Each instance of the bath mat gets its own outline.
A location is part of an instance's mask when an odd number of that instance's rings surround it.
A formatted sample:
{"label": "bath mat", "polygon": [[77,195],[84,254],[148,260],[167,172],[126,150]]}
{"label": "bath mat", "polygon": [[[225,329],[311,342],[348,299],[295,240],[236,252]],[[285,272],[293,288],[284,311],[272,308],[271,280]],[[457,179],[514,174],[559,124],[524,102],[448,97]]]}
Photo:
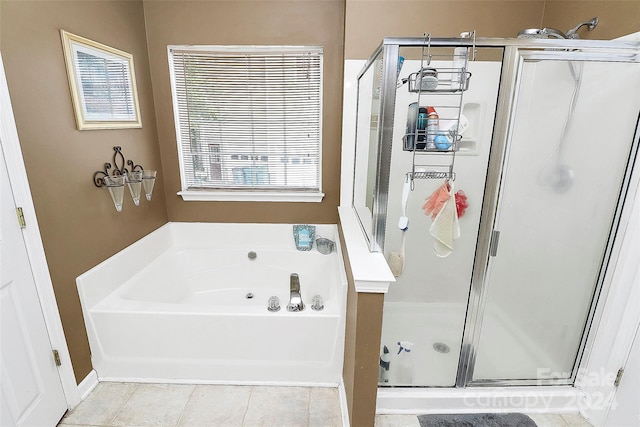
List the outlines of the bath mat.
{"label": "bath mat", "polygon": [[436,414],[418,415],[417,417],[421,427],[536,427],[537,425],[531,418],[521,413],[504,413],[502,414],[484,413],[478,414]]}

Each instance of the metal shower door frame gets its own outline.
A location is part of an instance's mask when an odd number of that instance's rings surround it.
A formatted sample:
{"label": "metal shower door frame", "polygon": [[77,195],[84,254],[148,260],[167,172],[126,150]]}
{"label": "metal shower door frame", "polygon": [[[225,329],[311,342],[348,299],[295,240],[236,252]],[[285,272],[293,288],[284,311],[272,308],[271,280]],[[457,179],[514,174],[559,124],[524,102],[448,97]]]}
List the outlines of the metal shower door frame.
{"label": "metal shower door frame", "polygon": [[[574,385],[582,358],[585,352],[603,288],[609,280],[608,267],[617,246],[622,244],[616,233],[620,229],[622,214],[629,191],[638,185],[639,170],[634,171],[640,138],[640,120],[637,124],[610,232],[582,336],[570,377],[565,379],[472,380],[485,310],[491,262],[491,243],[501,207],[502,183],[507,164],[515,118],[515,109],[518,98],[521,72],[525,61],[562,60],[621,62],[640,63],[640,44],[626,44],[622,47],[614,41],[609,49],[600,41],[582,41],[584,45],[574,51],[569,48],[550,50],[532,50],[528,43],[507,45],[505,47],[494,129],[489,158],[489,163],[473,270],[456,382],[456,387],[483,386]],[[553,43],[564,44],[564,39]],[[535,46],[539,40],[532,40]]]}

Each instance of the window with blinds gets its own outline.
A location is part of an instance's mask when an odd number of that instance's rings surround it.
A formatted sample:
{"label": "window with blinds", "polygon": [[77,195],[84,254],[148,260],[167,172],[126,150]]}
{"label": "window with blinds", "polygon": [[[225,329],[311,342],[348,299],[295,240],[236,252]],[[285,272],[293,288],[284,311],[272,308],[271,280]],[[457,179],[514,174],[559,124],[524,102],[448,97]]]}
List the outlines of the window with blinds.
{"label": "window with blinds", "polygon": [[82,105],[85,121],[137,121],[137,113],[131,81],[130,64],[126,58],[121,58],[83,45],[75,44],[72,46],[75,57],[76,74],[80,84],[78,86],[79,94],[82,99]]}
{"label": "window with blinds", "polygon": [[183,192],[208,190],[279,193],[321,193],[322,49],[314,47],[168,46],[177,140],[179,150]]}

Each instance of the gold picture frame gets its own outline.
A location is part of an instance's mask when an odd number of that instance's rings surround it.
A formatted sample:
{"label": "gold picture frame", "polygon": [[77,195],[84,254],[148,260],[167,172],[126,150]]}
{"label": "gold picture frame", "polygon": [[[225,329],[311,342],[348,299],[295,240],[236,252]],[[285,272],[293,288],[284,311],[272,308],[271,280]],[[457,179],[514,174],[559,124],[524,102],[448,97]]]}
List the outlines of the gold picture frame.
{"label": "gold picture frame", "polygon": [[68,32],[61,29],[63,49],[74,111],[78,130],[137,128],[142,128],[137,91],[133,58],[131,54],[119,50]]}

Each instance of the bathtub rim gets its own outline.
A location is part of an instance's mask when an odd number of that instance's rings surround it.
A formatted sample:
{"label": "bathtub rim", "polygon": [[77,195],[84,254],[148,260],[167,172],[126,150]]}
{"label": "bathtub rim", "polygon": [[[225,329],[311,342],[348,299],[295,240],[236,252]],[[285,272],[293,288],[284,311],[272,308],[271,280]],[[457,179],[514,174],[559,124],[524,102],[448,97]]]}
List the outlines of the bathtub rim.
{"label": "bathtub rim", "polygon": [[[189,231],[193,228],[207,226],[242,227],[264,227],[268,228],[285,227],[291,228],[294,224],[271,223],[219,223],[197,222],[168,222],[161,226],[92,267],[76,277],[76,285],[82,305],[83,311],[85,307],[90,308],[94,306],[122,284],[107,284],[108,291],[95,294],[95,286],[91,291],[85,286],[89,279],[102,270],[108,268],[113,259],[127,256],[137,261],[134,263],[125,264],[124,272],[121,264],[118,269],[112,269],[111,273],[114,277],[123,276],[132,277],[126,274],[131,271],[138,271],[146,266],[171,247],[181,247],[183,242],[178,234],[179,231]],[[340,260],[339,272],[341,285],[347,286],[347,278],[344,266],[341,243],[338,234],[338,224],[315,224],[317,233],[332,240],[336,243],[335,249]],[[290,239],[289,247],[295,249],[294,239]],[[152,247],[153,251],[143,251],[148,246]],[[154,245],[149,243],[156,241]]]}

